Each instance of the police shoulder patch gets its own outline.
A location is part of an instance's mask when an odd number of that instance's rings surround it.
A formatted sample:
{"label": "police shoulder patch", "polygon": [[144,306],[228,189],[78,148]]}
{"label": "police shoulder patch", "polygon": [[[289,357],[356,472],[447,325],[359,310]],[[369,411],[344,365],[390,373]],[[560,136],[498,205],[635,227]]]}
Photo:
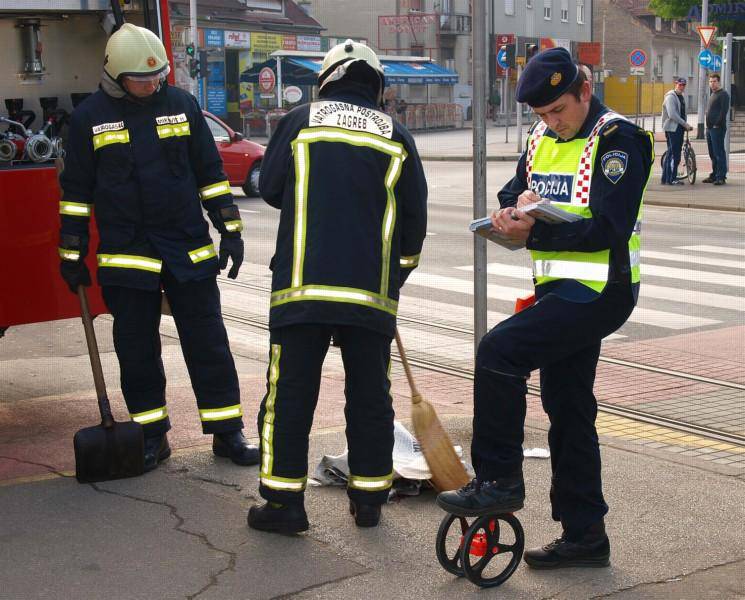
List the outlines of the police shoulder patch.
{"label": "police shoulder patch", "polygon": [[626,171],[628,163],[628,153],[618,150],[614,150],[606,153],[601,157],[601,167],[605,176],[611,183],[615,184],[619,181]]}

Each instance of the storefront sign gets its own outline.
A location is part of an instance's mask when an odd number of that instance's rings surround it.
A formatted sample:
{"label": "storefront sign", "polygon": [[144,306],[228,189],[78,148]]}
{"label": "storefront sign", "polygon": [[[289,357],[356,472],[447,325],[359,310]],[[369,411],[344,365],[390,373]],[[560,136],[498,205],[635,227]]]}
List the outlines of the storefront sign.
{"label": "storefront sign", "polygon": [[242,31],[224,31],[224,43],[225,47],[240,48],[250,48],[251,45],[250,32]]}
{"label": "storefront sign", "polygon": [[224,41],[223,30],[211,29],[205,29],[204,32],[204,41],[206,47],[215,47],[220,48],[224,47]]}
{"label": "storefront sign", "polygon": [[540,38],[540,49],[543,50],[553,48],[561,47],[566,49],[571,52],[571,40],[567,39],[559,38]]}
{"label": "storefront sign", "polygon": [[283,35],[282,50],[288,50],[292,51],[297,50],[297,39],[295,35]]}
{"label": "storefront sign", "polygon": [[[745,2],[728,2],[724,3],[708,4],[708,20],[745,20]],[[688,20],[701,22],[702,18],[701,6],[694,5],[690,9],[687,16]]]}
{"label": "storefront sign", "polygon": [[601,61],[601,42],[578,42],[578,58],[579,62],[589,65],[600,65]]}
{"label": "storefront sign", "polygon": [[321,40],[320,36],[298,35],[297,38],[297,50],[302,51],[321,51]]}
{"label": "storefront sign", "polygon": [[283,36],[279,34],[272,34],[261,32],[252,32],[252,38],[251,40],[252,44],[251,48],[253,52],[260,52],[269,53],[281,48],[283,43]]}
{"label": "storefront sign", "polygon": [[260,70],[258,78],[258,83],[260,91],[264,94],[269,94],[274,91],[274,88],[276,84],[276,77],[273,70],[269,67],[265,67]]}
{"label": "storefront sign", "polygon": [[288,103],[293,104],[299,102],[302,98],[302,91],[299,87],[295,86],[289,86],[284,89],[283,96]]}
{"label": "storefront sign", "polygon": [[207,111],[208,111],[218,116],[223,116],[227,114],[227,100],[226,91],[224,88],[220,88],[208,86],[207,89]]}

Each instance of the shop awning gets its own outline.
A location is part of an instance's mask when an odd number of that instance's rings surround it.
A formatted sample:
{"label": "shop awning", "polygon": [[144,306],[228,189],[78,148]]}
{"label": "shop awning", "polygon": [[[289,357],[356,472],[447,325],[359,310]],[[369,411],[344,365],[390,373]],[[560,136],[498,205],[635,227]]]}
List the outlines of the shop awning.
{"label": "shop awning", "polygon": [[[422,85],[430,84],[453,85],[458,84],[458,74],[431,61],[421,60],[414,61],[390,60],[383,58],[382,62],[387,84],[399,84]],[[317,73],[321,70],[322,58],[316,57],[282,56],[282,83],[288,85],[314,85],[317,81]],[[258,75],[262,68],[269,67],[276,72],[276,59],[271,59],[263,63],[255,65],[241,74],[241,82],[258,83]]]}

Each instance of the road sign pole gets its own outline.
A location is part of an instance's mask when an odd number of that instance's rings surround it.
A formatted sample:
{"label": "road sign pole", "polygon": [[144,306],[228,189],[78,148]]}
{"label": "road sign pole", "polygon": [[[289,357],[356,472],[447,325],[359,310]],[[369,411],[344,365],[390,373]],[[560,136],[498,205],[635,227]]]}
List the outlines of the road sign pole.
{"label": "road sign pole", "polygon": [[[522,147],[522,104],[516,101],[516,126],[517,148],[517,152],[521,154],[523,150]],[[522,73],[522,65],[517,65],[517,80],[519,81],[520,77]]]}
{"label": "road sign pole", "polygon": [[504,70],[504,78],[503,101],[504,109],[503,113],[505,121],[505,143],[509,143],[509,137],[510,107],[510,103],[509,98],[510,94],[509,77],[509,68]]}
{"label": "road sign pole", "polygon": [[[704,112],[705,98],[706,72],[702,64],[700,65],[698,79],[698,90],[697,113],[698,120],[697,129],[697,139],[704,139],[704,124],[705,116]],[[708,0],[702,0],[702,9],[701,26],[708,26]],[[701,51],[706,49],[702,38],[700,46]]]}
{"label": "road sign pole", "polygon": [[730,155],[730,125],[729,121],[730,111],[732,110],[731,93],[732,67],[734,54],[733,51],[733,35],[731,32],[726,34],[725,43],[722,58],[722,79],[723,88],[727,93],[730,99],[730,107],[726,115],[726,123],[725,138],[724,142],[725,146],[725,150],[726,164],[729,165]]}
{"label": "road sign pole", "polygon": [[[473,16],[472,43],[473,55],[472,70],[473,94],[473,219],[486,216],[486,114],[485,110],[487,71],[486,65],[487,31],[486,2],[474,2],[473,7]],[[487,275],[486,268],[487,256],[486,239],[478,235],[473,235],[474,265],[473,275],[474,295],[474,357],[482,337],[487,333]]]}

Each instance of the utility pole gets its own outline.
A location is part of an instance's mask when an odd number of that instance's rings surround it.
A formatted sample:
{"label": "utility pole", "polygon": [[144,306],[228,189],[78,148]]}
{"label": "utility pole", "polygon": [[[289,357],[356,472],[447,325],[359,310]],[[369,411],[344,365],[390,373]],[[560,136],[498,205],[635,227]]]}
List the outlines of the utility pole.
{"label": "utility pole", "polygon": [[[472,2],[473,12],[472,42],[473,120],[473,219],[486,216],[486,102],[486,83],[487,79],[486,58],[486,3],[482,1]],[[479,344],[487,329],[486,264],[487,257],[486,239],[478,235],[474,235],[474,357]]]}
{"label": "utility pole", "polygon": [[[189,4],[190,16],[190,41],[194,48],[194,57],[199,57],[198,46],[197,10],[197,4],[196,0],[190,0]],[[202,100],[199,96],[199,88],[198,77],[192,78],[191,89],[191,93],[201,101]],[[206,65],[200,65],[201,69],[206,70]]]}
{"label": "utility pole", "polygon": [[[516,100],[515,102],[516,110],[517,152],[522,155],[522,104]],[[518,64],[517,69],[517,80],[519,81],[522,74],[523,66]]]}
{"label": "utility pole", "polygon": [[[705,135],[704,131],[705,111],[705,93],[707,81],[706,72],[703,66],[699,65],[698,88],[698,108],[697,113],[698,119],[696,139],[704,139]],[[702,9],[701,26],[708,25],[708,0],[702,0]],[[705,46],[702,38],[700,45],[700,50],[704,50]]]}
{"label": "utility pole", "polygon": [[724,50],[722,60],[722,86],[728,95],[730,99],[729,103],[730,107],[725,117],[727,126],[726,130],[724,143],[725,147],[726,164],[730,165],[730,131],[731,127],[729,121],[730,112],[732,109],[731,95],[732,72],[732,66],[734,62],[733,34],[730,32],[726,34]]}

